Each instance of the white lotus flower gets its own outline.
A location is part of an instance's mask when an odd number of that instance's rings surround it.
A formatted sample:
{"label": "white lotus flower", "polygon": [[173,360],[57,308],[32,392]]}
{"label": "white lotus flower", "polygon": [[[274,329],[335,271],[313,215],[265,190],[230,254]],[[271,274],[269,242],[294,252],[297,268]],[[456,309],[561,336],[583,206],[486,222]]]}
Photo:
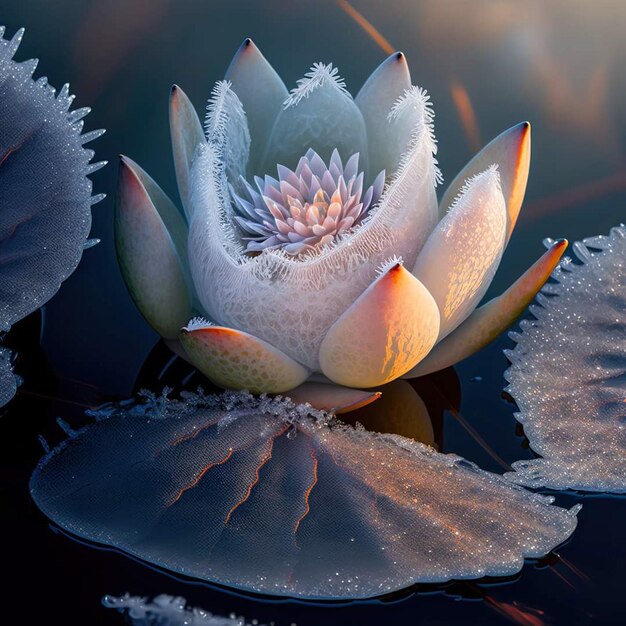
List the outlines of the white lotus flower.
{"label": "white lotus flower", "polygon": [[204,132],[192,105],[178,86],[172,89],[170,116],[175,165],[184,213],[180,212],[150,177],[129,159],[122,157],[116,217],[116,238],[120,265],[134,301],[152,327],[214,382],[223,387],[273,393],[286,393],[311,379],[343,386],[310,384],[292,394],[324,408],[349,409],[376,398],[375,393],[353,389],[373,388],[400,377],[418,376],[449,366],[479,349],[510,325],[532,299],[558,261],[567,242],[559,241],[503,295],[475,311],[491,282],[516,221],[526,187],[530,155],[530,124],[517,125],[492,141],[457,175],[438,205],[435,189],[441,178],[437,166],[432,110],[426,92],[412,85],[403,53],[392,54],[369,78],[353,100],[333,65],[316,64],[290,93],[254,44],[246,39],[210,98]]}

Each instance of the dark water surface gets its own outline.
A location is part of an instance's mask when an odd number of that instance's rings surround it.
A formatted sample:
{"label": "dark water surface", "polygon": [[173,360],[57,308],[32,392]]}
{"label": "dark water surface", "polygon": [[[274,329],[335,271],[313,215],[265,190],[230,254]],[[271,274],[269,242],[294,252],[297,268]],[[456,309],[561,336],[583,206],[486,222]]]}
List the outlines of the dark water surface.
{"label": "dark water surface", "polygon": [[[243,37],[251,36],[291,87],[315,60],[336,63],[353,94],[386,53],[336,1],[108,0],[2,0],[0,18],[10,34],[22,25],[28,29],[18,58],[40,57],[40,70],[56,87],[70,80],[78,106],[92,106],[87,128],[107,127],[108,133],[94,145],[98,157],[112,163],[94,176],[95,189],[110,196],[95,208],[92,234],[103,242],[86,252],[80,266],[50,304],[14,328],[6,343],[20,352],[16,370],[28,379],[0,420],[0,521],[3,571],[1,623],[116,624],[121,618],[99,606],[102,594],[181,594],[193,604],[222,615],[233,612],[279,625],[348,624],[595,624],[624,623],[624,591],[626,500],[617,498],[558,495],[557,502],[568,507],[582,500],[579,527],[571,541],[539,564],[528,564],[515,580],[428,586],[389,600],[340,606],[310,605],[238,596],[206,586],[181,582],[118,554],[85,546],[53,530],[28,497],[27,480],[41,452],[38,433],[55,443],[63,436],[53,422],[58,415],[79,426],[84,407],[129,395],[137,387],[159,388],[165,381],[158,376],[170,357],[129,300],[114,258],[112,216],[117,154],[123,152],[136,160],[176,198],[167,121],[168,90],[174,81],[183,87],[201,113],[213,82],[220,78]],[[576,238],[603,233],[625,218],[626,194],[626,39],[626,4],[620,1],[452,0],[438,2],[354,0],[354,5],[393,46],[406,52],[415,82],[432,93],[440,165],[448,182],[481,144],[524,118],[533,123],[533,156],[526,206],[488,297],[501,291],[541,253],[544,236]],[[504,338],[448,372],[420,383],[441,450],[461,454],[486,469],[501,472],[503,464],[532,456],[513,417],[514,407],[501,393],[509,339]],[[190,370],[175,362],[165,376],[178,384]]]}

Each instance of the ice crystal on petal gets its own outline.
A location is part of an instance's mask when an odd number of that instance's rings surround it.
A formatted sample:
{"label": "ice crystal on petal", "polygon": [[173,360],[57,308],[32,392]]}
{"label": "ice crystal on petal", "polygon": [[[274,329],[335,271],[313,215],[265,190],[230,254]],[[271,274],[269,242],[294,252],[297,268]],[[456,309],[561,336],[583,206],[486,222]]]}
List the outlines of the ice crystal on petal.
{"label": "ice crystal on petal", "polygon": [[245,173],[249,157],[250,145],[250,137],[246,115],[241,102],[236,94],[232,89],[230,81],[218,81],[214,87],[207,106],[207,113],[205,123],[205,133],[208,141],[223,147],[220,153],[224,175],[229,180],[236,180]]}
{"label": "ice crystal on petal", "polygon": [[297,81],[297,85],[291,92],[288,98],[283,105],[285,109],[298,104],[303,98],[307,98],[314,91],[327,82],[334,84],[343,93],[351,97],[346,88],[345,80],[339,76],[338,68],[334,67],[332,63],[326,65],[318,61],[311,67],[310,71],[305,74],[305,76]]}
{"label": "ice crystal on petal", "polygon": [[530,310],[535,319],[522,321],[520,333],[511,333],[518,346],[507,354],[512,364],[505,374],[509,384],[507,390],[515,399],[521,411],[515,416],[523,425],[531,447],[544,458],[513,463],[515,472],[507,475],[508,479],[527,486],[626,493],[626,353],[626,227],[620,226],[612,230],[610,236],[588,238],[572,247],[581,264],[565,259],[553,275],[555,282],[546,285]]}
{"label": "ice crystal on petal", "polygon": [[230,393],[219,396],[186,395],[183,400],[140,401],[144,410],[136,412],[132,405],[108,407],[102,419],[83,429],[43,458],[31,478],[31,494],[42,511],[67,531],[100,544],[111,545],[154,564],[190,576],[253,592],[308,598],[362,598],[380,595],[421,582],[441,582],[456,578],[512,575],[521,569],[525,557],[540,558],[567,538],[575,529],[577,508],[568,510],[551,505],[552,499],[528,492],[453,455],[440,454],[428,446],[397,436],[376,434],[342,424],[331,416],[285,399]]}

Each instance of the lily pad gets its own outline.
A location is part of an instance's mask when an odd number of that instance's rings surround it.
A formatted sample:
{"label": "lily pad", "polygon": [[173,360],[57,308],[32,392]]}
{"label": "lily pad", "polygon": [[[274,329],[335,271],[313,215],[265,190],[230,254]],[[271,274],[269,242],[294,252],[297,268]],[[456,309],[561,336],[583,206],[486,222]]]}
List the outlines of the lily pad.
{"label": "lily pad", "polygon": [[521,321],[521,333],[511,333],[518,346],[507,354],[512,364],[505,374],[510,384],[506,389],[515,399],[520,410],[516,415],[532,448],[541,458],[513,463],[514,472],[507,475],[510,480],[526,486],[626,494],[626,227],[613,228],[610,235],[587,238],[573,247],[580,264],[566,259],[553,274],[554,282],[546,285],[530,310],[536,319]]}
{"label": "lily pad", "polygon": [[[82,134],[83,118],[90,109],[69,110],[74,97],[66,84],[57,92],[48,84],[45,77],[33,80],[32,76],[37,64],[34,60],[18,63],[13,59],[22,37],[22,30],[9,40],[4,38],[4,27],[0,27],[0,332],[7,332],[13,324],[46,303],[78,265],[91,228],[91,206],[102,197],[91,195],[92,185],[87,175],[104,164],[89,164],[94,153],[83,145],[101,135],[103,130]],[[14,394],[15,380],[4,373],[0,379],[0,406]]]}
{"label": "lily pad", "polygon": [[578,507],[568,510],[551,505],[552,499],[526,491],[454,455],[444,455],[423,444],[395,435],[377,434],[348,426],[325,414],[280,398],[258,398],[242,393],[229,393],[219,396],[185,395],[181,401],[149,396],[142,401],[113,407],[96,414],[97,421],[71,436],[41,460],[31,479],[31,495],[41,510],[66,531],[97,543],[113,546],[136,557],[181,574],[251,592],[311,599],[351,599],[378,596],[419,583],[436,583],[455,579],[513,575],[521,569],[525,558],[540,558],[570,536],[576,525]]}

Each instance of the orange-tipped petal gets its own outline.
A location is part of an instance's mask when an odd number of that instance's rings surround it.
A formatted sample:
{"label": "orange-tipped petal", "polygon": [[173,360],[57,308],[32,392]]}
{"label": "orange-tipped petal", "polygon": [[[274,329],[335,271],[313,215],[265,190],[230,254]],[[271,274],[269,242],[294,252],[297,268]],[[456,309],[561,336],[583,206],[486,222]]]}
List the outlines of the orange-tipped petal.
{"label": "orange-tipped petal", "polygon": [[493,164],[498,164],[502,190],[507,206],[508,217],[506,242],[508,242],[517,220],[526,189],[530,163],[531,147],[531,126],[529,122],[523,122],[502,133],[483,148],[465,167],[451,183],[446,191],[440,204],[440,218],[444,216],[462,187],[466,179],[473,177]]}
{"label": "orange-tipped petal", "polygon": [[206,141],[202,125],[192,104],[182,89],[174,84],[171,91],[170,100],[170,129],[174,162],[178,187],[182,203],[188,218],[190,217],[189,202],[189,174],[192,161],[198,145]]}
{"label": "orange-tipped petal", "polygon": [[469,316],[484,295],[499,265],[504,247],[506,228],[506,208],[496,168],[492,166],[468,181],[444,218],[430,235],[413,268],[413,273],[431,293],[438,305],[441,317],[439,340],[449,334]]}
{"label": "orange-tipped petal", "polygon": [[332,411],[337,414],[344,414],[361,408],[379,399],[382,393],[376,391],[367,391],[330,384],[314,382],[307,382],[284,394],[296,403],[308,403],[315,408],[326,411]]}
{"label": "orange-tipped petal", "polygon": [[384,384],[404,374],[428,354],[437,338],[439,327],[439,314],[436,303],[424,285],[397,262],[373,283],[330,328],[321,345],[319,358],[322,371],[328,378],[339,384],[352,387],[371,387]]}
{"label": "orange-tipped petal", "polygon": [[176,232],[185,225],[176,224],[173,204],[168,209],[168,201],[164,193],[155,193],[156,184],[137,168],[130,160],[122,158],[120,165],[115,213],[115,238],[118,260],[125,282],[138,309],[155,331],[165,338],[177,338],[181,326],[188,320],[192,309],[192,298],[186,279],[185,272],[172,237],[159,210],[164,211],[170,226]]}
{"label": "orange-tipped petal", "polygon": [[181,330],[180,339],[181,343],[190,360],[198,370],[219,386],[230,389],[245,389],[254,393],[281,393],[291,390],[305,381],[309,375],[309,371],[295,361],[266,342],[247,333],[229,328],[217,326],[200,326],[195,323]]}
{"label": "orange-tipped petal", "polygon": [[514,283],[502,294],[479,308],[462,324],[435,347],[426,358],[403,377],[411,378],[428,374],[448,367],[468,357],[492,341],[509,327],[532,301],[559,262],[567,246],[567,240],[562,239],[555,242],[545,254],[539,259]]}
{"label": "orange-tipped petal", "polygon": [[289,94],[287,89],[282,80],[252,40],[248,38],[242,44],[235,55],[225,75],[226,80],[231,81],[233,90],[241,102],[247,117],[251,138],[251,149],[250,162],[253,173],[265,174],[267,172],[258,172],[257,167],[269,138],[275,120]]}

